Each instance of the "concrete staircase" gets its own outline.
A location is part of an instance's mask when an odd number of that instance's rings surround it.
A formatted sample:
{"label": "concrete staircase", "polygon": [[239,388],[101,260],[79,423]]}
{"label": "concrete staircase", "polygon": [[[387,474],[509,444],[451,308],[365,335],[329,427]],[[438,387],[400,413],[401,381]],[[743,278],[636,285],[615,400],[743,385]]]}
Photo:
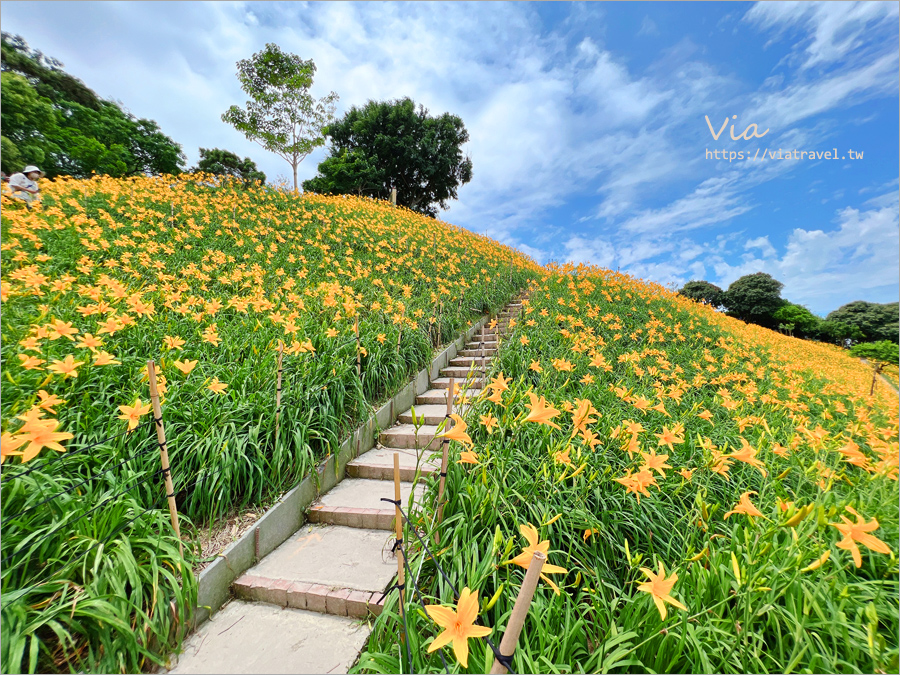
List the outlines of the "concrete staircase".
{"label": "concrete staircase", "polygon": [[[396,425],[381,432],[377,446],[347,464],[347,476],[309,508],[306,525],[232,584],[234,599],[190,637],[173,673],[344,673],[354,663],[369,634],[368,619],[380,613],[384,602],[382,595],[396,577],[397,563],[393,550],[395,509],[380,498],[394,499],[393,454],[399,453],[402,505],[407,514],[408,499],[422,500],[425,477],[440,471],[438,426],[446,416],[450,379],[454,378],[461,394],[473,397],[480,393],[502,336],[522,309],[521,301],[515,300],[469,342],[431,384],[431,388],[417,397],[414,407],[400,414]],[[465,403],[454,405],[453,411],[462,415],[468,408]]]}

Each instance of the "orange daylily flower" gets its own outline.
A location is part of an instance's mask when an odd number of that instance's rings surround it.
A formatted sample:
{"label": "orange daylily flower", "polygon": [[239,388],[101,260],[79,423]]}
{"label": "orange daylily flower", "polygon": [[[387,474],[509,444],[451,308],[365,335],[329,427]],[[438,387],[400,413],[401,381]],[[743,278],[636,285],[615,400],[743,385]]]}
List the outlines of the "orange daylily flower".
{"label": "orange daylily flower", "polygon": [[105,351],[95,352],[93,364],[98,366],[107,365],[119,365],[122,363],[115,359],[115,356]]}
{"label": "orange daylily flower", "polygon": [[560,414],[559,410],[547,405],[543,395],[539,398],[531,391],[528,393],[531,400],[529,413],[524,420],[541,424],[545,424],[554,428],[559,429],[560,427],[551,421],[552,418]]}
{"label": "orange daylily flower", "polygon": [[426,652],[431,653],[451,643],[456,657],[463,668],[467,668],[468,654],[468,639],[488,636],[491,632],[490,628],[473,625],[477,617],[479,604],[477,591],[473,593],[468,587],[464,587],[460,595],[456,611],[450,608],[438,605],[426,605],[425,609],[428,615],[444,630],[432,641]]}
{"label": "orange daylily flower", "polygon": [[749,496],[752,494],[758,494],[754,491],[743,492],[740,498],[739,502],[734,509],[726,513],[723,518],[726,519],[731,515],[736,513],[741,514],[745,514],[749,517],[761,517],[765,518],[761,512],[751,503]]}
{"label": "orange daylily flower", "polygon": [[862,565],[861,554],[857,543],[862,544],[873,551],[889,555],[892,551],[886,544],[869,533],[880,527],[878,520],[874,518],[868,522],[856,511],[847,505],[846,510],[856,517],[858,521],[854,523],[842,514],[843,523],[828,523],[836,528],[844,535],[842,540],[836,544],[840,548],[850,551],[855,565],[858,569]]}
{"label": "orange daylily flower", "polygon": [[[539,541],[538,531],[530,524],[521,524],[519,529],[521,534],[528,542],[528,546],[524,547],[521,553],[514,558],[502,564],[515,564],[527,570],[536,551],[539,551],[545,555],[548,555],[549,545],[549,540]],[[548,582],[558,596],[560,589],[544,574],[564,574],[568,571],[561,567],[545,562],[542,568],[541,578]]]}
{"label": "orange daylily flower", "polygon": [[228,385],[219,381],[217,377],[214,377],[212,381],[207,388],[215,393],[222,394],[228,386]]}
{"label": "orange daylily flower", "polygon": [[188,375],[195,368],[198,363],[198,360],[192,360],[186,359],[183,361],[177,360],[173,362],[173,366],[183,373],[184,375]]}
{"label": "orange daylily flower", "polygon": [[743,437],[739,437],[743,446],[737,451],[724,456],[729,458],[747,463],[759,469],[763,476],[767,476],[767,472],[762,462],[756,458],[757,450],[749,445],[749,443]]}
{"label": "orange daylily flower", "polygon": [[478,464],[479,460],[477,454],[473,451],[461,451],[460,458],[457,462],[459,464]]}
{"label": "orange daylily flower", "polygon": [[26,369],[30,370],[35,369],[39,369],[40,364],[46,363],[45,361],[34,356],[30,355],[23,354],[19,354],[18,357],[22,363],[20,365]]}
{"label": "orange daylily flower", "polygon": [[19,432],[19,436],[27,445],[21,453],[23,463],[27,462],[37,456],[43,447],[48,447],[59,452],[65,452],[65,448],[58,441],[74,438],[73,434],[66,432],[59,432],[55,431],[59,426],[59,422],[53,418],[45,420],[36,420],[25,425]]}
{"label": "orange daylily flower", "polygon": [[482,415],[479,420],[482,425],[486,428],[489,434],[491,434],[493,430],[498,424],[498,420],[489,413],[486,415]]}
{"label": "orange daylily flower", "polygon": [[655,574],[647,568],[639,568],[650,580],[638,586],[638,591],[646,592],[650,594],[660,614],[661,619],[665,620],[667,613],[666,602],[682,610],[688,610],[685,606],[670,595],[675,582],[679,579],[675,572],[667,579],[662,561],[659,561],[659,574]]}
{"label": "orange daylily flower", "polygon": [[73,356],[69,353],[64,360],[55,360],[49,365],[47,369],[55,372],[61,375],[65,378],[72,377],[78,377],[77,368],[85,363],[84,361],[75,361]]}
{"label": "orange daylily flower", "polygon": [[184,340],[177,336],[168,336],[168,335],[164,337],[164,343],[167,349],[180,349],[185,344],[185,340]]}
{"label": "orange daylily flower", "polygon": [[142,416],[150,412],[151,404],[149,403],[142,406],[140,398],[137,398],[133,406],[121,405],[118,407],[122,414],[117,418],[127,421],[129,431],[137,427]]}
{"label": "orange daylily flower", "polygon": [[644,452],[640,452],[641,456],[644,460],[643,468],[655,471],[665,479],[665,469],[671,469],[672,467],[666,463],[666,461],[670,455],[656,455],[655,449],[648,454]]}
{"label": "orange daylily flower", "polygon": [[592,402],[587,399],[576,399],[577,408],[572,412],[573,418],[573,425],[572,438],[580,431],[583,432],[587,430],[587,425],[595,423],[598,420],[591,416],[600,414],[593,406]]}
{"label": "orange daylily flower", "polygon": [[56,410],[54,410],[52,406],[61,405],[66,403],[66,400],[62,399],[55,395],[52,395],[42,389],[37,392],[40,399],[38,407],[52,414],[56,414]]}
{"label": "orange daylily flower", "polygon": [[454,425],[451,430],[446,430],[440,434],[436,434],[436,437],[440,437],[459,442],[464,444],[471,450],[474,445],[470,437],[466,432],[467,426],[463,419],[458,414],[454,413],[449,416],[454,421]]}
{"label": "orange daylily flower", "polygon": [[21,435],[15,436],[9,432],[3,432],[0,436],[0,464],[4,463],[8,456],[20,456],[24,454],[16,450],[26,442],[25,438]]}

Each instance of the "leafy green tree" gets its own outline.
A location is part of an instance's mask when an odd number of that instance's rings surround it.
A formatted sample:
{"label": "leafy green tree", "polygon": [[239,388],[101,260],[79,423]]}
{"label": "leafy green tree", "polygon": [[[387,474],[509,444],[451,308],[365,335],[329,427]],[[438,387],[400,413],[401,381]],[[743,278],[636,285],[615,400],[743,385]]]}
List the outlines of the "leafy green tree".
{"label": "leafy green tree", "polygon": [[17,162],[14,170],[21,170],[20,163],[36,163],[50,178],[60,174],[86,178],[94,172],[116,176],[143,174],[175,174],[181,172],[185,158],[180,146],[163,134],[153,120],[137,119],[114,102],[102,100],[79,80],[65,73],[58,61],[30,49],[22,38],[4,33],[2,37],[3,101],[2,115],[4,172],[9,158]]}
{"label": "leafy green tree", "polygon": [[49,100],[39,95],[23,76],[10,72],[3,72],[0,76],[0,95],[3,101],[0,110],[0,127],[2,131],[2,170],[9,174],[20,171],[27,164],[44,165],[48,153],[53,151],[55,147],[51,140],[56,130],[56,119],[53,107]]}
{"label": "leafy green tree", "polygon": [[832,320],[826,320],[820,322],[818,329],[818,335],[826,340],[834,341],[839,344],[843,343],[846,340],[860,340],[864,338],[862,331],[857,327],[844,322]]}
{"label": "leafy green tree", "polygon": [[304,60],[296,55],[282,52],[277,44],[267,43],[265,50],[255,53],[251,58],[238,61],[238,77],[243,91],[250,97],[245,109],[233,104],[222,116],[222,120],[233,126],[251,140],[286,160],[293,169],[294,190],[297,191],[297,168],[302,160],[316,148],[325,144],[323,130],[332,119],[338,95],[333,92],[317,101],[309,93],[316,67],[312,60]]}
{"label": "leafy green tree", "polygon": [[9,71],[16,72],[26,77],[33,83],[38,94],[49,99],[55,103],[70,101],[99,111],[102,100],[80,80],[62,71],[63,64],[54,58],[46,56],[38,50],[30,49],[24,39],[19,36],[3,32],[2,39],[0,68],[5,72]]}
{"label": "leafy green tree", "polygon": [[678,294],[682,295],[698,302],[703,302],[716,308],[723,305],[724,295],[724,291],[719,287],[709,282],[701,280],[693,280],[686,283],[683,288],[678,291]]}
{"label": "leafy green tree", "polygon": [[470,139],[462,121],[458,116],[446,113],[434,119],[421,104],[418,108],[410,98],[400,100],[384,102],[369,101],[363,108],[352,107],[342,119],[330,125],[326,132],[331,142],[331,155],[319,164],[317,176],[303,183],[304,189],[320,193],[334,194],[364,192],[383,199],[389,198],[392,189],[397,189],[398,204],[434,217],[438,208],[447,209],[447,199],[457,199],[457,188],[472,179],[472,160],[464,156],[460,147]]}
{"label": "leafy green tree", "polygon": [[898,320],[900,320],[900,303],[881,304],[862,301],[855,301],[844,305],[830,313],[827,317],[828,320],[843,322],[857,327],[863,334],[863,339],[870,341],[889,340],[897,343],[900,339],[898,332]]}
{"label": "leafy green tree", "polygon": [[900,348],[897,343],[886,340],[884,341],[861,343],[851,347],[850,354],[872,361],[895,364],[900,363]]}
{"label": "leafy green tree", "polygon": [[264,173],[258,170],[256,164],[249,158],[240,159],[235,153],[217,148],[211,149],[199,148],[200,159],[197,166],[193,168],[191,172],[199,172],[235,178],[241,181],[246,185],[252,182],[258,182],[265,183],[266,177]]}
{"label": "leafy green tree", "polygon": [[730,314],[745,321],[769,327],[774,326],[773,315],[786,302],[779,294],[784,285],[766,273],[758,272],[753,274],[746,275],[738,279],[731,284],[725,294],[724,303]]}
{"label": "leafy green tree", "polygon": [[791,325],[791,329],[787,329],[792,335],[795,328],[801,337],[808,337],[817,334],[819,325],[821,320],[804,307],[788,302],[773,313],[773,319],[778,322],[787,325]]}

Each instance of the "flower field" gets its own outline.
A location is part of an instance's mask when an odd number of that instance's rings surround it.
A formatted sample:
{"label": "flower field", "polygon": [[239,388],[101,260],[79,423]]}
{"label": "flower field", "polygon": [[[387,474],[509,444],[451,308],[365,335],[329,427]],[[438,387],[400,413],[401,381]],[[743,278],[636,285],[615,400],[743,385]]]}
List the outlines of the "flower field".
{"label": "flower field", "polygon": [[[447,579],[414,540],[406,545],[420,599],[407,583],[406,620],[411,665],[402,642],[397,592],[390,595],[355,672],[443,672],[442,655],[450,672],[488,672],[495,657],[481,636],[499,643],[533,551],[545,551],[548,557],[512,661],[513,672],[898,672],[898,408],[896,394],[880,381],[870,399],[871,369],[837,348],[798,340],[730,319],[658,287],[604,269],[554,266],[533,282],[525,309],[492,365],[491,382],[465,415],[466,430],[453,435],[443,523],[434,528],[441,544],[433,552]],[[429,532],[436,490],[429,491],[428,508],[409,517]],[[450,584],[463,591],[457,604]]]}
{"label": "flower field", "polygon": [[[176,178],[96,179],[88,181],[59,180],[43,185],[43,208],[28,210],[4,197],[2,219],[2,505],[2,672],[135,672],[159,666],[183,638],[197,591],[191,568],[197,562],[196,529],[236,509],[268,502],[294,485],[432,357],[434,347],[454,338],[483,312],[497,309],[540,271],[530,259],[489,239],[381,202],[347,197],[292,197],[278,190],[207,186]],[[155,362],[175,494],[185,546],[183,555],[169,521],[147,376],[147,361]],[[276,410],[276,362],[282,345],[281,410]]]}

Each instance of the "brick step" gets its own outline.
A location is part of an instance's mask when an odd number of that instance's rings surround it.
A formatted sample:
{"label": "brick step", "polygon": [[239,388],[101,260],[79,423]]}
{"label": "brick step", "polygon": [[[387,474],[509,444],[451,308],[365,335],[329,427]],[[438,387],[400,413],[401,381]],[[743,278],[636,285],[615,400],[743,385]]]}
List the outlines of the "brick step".
{"label": "brick step", "polygon": [[[390,530],[394,527],[395,510],[391,504],[379,500],[383,498],[394,499],[394,487],[391,481],[354,478],[350,478],[342,481],[310,507],[307,514],[309,522],[365,529]],[[401,485],[401,496],[402,505],[405,511],[409,496],[413,489],[413,484],[404,481]],[[420,484],[415,487],[417,501],[422,498],[424,484]]]}
{"label": "brick step", "polygon": [[[449,389],[450,377],[440,377],[432,380],[431,385],[434,389],[445,389],[443,390]],[[479,393],[483,382],[482,378],[476,377],[469,383],[468,388],[469,392]],[[460,391],[466,390],[466,383],[464,378],[454,377],[455,382],[458,386]]]}
{"label": "brick step", "polygon": [[[481,368],[480,363],[474,365],[474,367],[464,366],[466,367],[447,367],[440,370],[441,377],[452,377],[458,380],[465,380],[471,373],[473,377],[481,377],[484,373]],[[490,370],[490,364],[488,363],[485,368],[485,370]],[[459,382],[461,388],[463,386],[463,382]]]}
{"label": "brick step", "polygon": [[[446,413],[446,403],[441,404],[435,404],[415,405],[415,415],[418,420],[424,420],[420,423],[427,425],[438,425],[444,421]],[[403,424],[413,424],[412,413],[411,409],[400,414],[399,418],[399,422]],[[468,406],[456,406],[455,412],[462,417],[468,409]]]}
{"label": "brick step", "polygon": [[448,391],[447,388],[433,388],[435,389],[430,389],[416,397],[416,406],[425,405],[442,405],[446,410],[446,403]]}
{"label": "brick step", "polygon": [[377,602],[398,571],[396,559],[389,546],[394,536],[382,529],[306,524],[271,553],[235,581],[232,587],[237,598],[298,609],[341,616],[363,618],[369,614],[378,615],[383,604]]}
{"label": "brick step", "polygon": [[404,449],[435,450],[439,447],[440,439],[435,437],[437,430],[437,425],[423,425],[416,436],[415,427],[411,424],[400,424],[383,431],[380,435],[379,441],[383,447]]}
{"label": "brick step", "polygon": [[[448,362],[451,367],[467,367],[471,365],[478,367],[482,364],[482,356],[480,354],[476,356],[471,356],[455,357]],[[483,359],[486,366],[490,366],[492,358],[486,354]]]}
{"label": "brick step", "polygon": [[384,599],[378,604],[383,592],[374,592],[343,588],[330,588],[324,585],[258,577],[246,572],[231,585],[236,598],[241,600],[264,603],[294,609],[304,610],[326,614],[356,618],[376,617],[380,614],[384,604]]}
{"label": "brick step", "polygon": [[416,471],[416,463],[418,458],[420,475],[424,477],[440,471],[440,459],[430,451],[418,453],[411,449],[399,449],[377,446],[347,464],[347,473],[349,477],[376,480],[393,480],[393,457],[396,452],[400,458],[400,481],[410,482],[414,480]]}
{"label": "brick step", "polygon": [[[480,357],[482,353],[481,349],[476,347],[471,349],[467,348],[457,352],[458,357]],[[485,347],[484,352],[485,356],[490,356],[497,353],[498,349],[495,347]]]}

